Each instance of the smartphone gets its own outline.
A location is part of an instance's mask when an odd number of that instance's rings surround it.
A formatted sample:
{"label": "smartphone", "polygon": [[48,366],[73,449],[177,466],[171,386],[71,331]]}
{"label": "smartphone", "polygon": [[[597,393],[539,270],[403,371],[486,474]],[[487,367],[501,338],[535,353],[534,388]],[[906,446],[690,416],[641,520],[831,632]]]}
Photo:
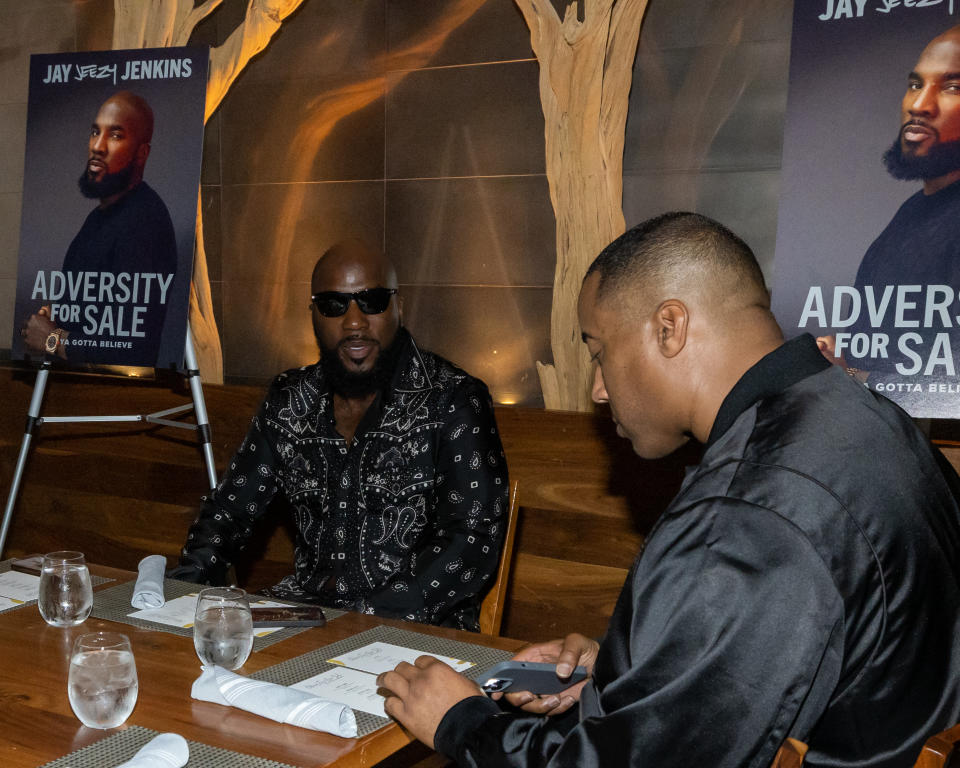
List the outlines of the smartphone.
{"label": "smartphone", "polygon": [[475,680],[486,693],[528,691],[535,694],[549,694],[558,693],[587,678],[586,668],[578,665],[568,679],[561,679],[557,677],[555,664],[550,663],[509,660],[495,665]]}
{"label": "smartphone", "polygon": [[258,607],[254,605],[250,607],[254,628],[321,626],[325,626],[325,616],[320,606],[312,606]]}
{"label": "smartphone", "polygon": [[35,554],[22,559],[14,560],[11,564],[11,570],[17,571],[28,574],[41,576],[43,555]]}

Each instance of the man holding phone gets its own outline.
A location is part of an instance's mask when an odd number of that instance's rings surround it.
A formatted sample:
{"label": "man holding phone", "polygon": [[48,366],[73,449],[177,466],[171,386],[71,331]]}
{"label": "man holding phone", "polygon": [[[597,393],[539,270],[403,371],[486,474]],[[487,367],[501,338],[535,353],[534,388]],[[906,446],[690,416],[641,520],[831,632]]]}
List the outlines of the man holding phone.
{"label": "man holding phone", "polygon": [[609,406],[619,432],[642,458],[666,457],[692,437],[705,444],[704,456],[655,525],[628,576],[601,644],[580,635],[530,647],[518,659],[555,663],[558,677],[567,678],[578,663],[589,671],[591,679],[554,695],[507,695],[520,709],[506,710],[448,667],[425,656],[381,676],[386,711],[423,741],[465,766],[716,766],[768,766],[786,736],[808,742],[807,765],[888,768],[912,764],[926,737],[960,720],[960,479],[903,411],[827,363],[810,335],[786,342],[772,315],[762,273],[746,244],[723,226],[696,214],[675,213],[644,222],[614,241],[595,260],[583,282],[578,310],[584,340],[597,368],[592,398]]}

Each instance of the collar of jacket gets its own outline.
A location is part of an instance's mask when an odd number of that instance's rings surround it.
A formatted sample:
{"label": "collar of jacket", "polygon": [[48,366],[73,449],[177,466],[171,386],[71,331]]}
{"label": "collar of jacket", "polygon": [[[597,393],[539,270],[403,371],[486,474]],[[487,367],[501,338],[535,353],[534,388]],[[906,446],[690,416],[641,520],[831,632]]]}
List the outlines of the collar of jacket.
{"label": "collar of jacket", "polygon": [[741,414],[760,400],[781,392],[801,380],[829,368],[830,364],[822,355],[811,334],[803,334],[785,343],[762,358],[746,371],[721,404],[706,444],[707,449],[714,444],[733,424]]}

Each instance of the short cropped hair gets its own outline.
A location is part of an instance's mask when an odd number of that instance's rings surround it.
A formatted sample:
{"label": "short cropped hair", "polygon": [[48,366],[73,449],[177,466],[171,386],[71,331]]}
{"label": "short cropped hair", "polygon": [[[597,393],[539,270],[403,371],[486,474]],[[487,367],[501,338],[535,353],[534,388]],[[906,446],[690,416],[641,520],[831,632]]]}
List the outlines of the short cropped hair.
{"label": "short cropped hair", "polygon": [[764,277],[753,253],[744,241],[720,223],[699,214],[686,212],[670,212],[644,221],[626,232],[611,243],[598,255],[589,268],[585,277],[595,273],[600,275],[596,298],[603,299],[620,289],[662,284],[674,276],[689,273],[691,268],[699,268],[706,275],[726,275],[736,278],[745,288],[751,286],[766,291]]}

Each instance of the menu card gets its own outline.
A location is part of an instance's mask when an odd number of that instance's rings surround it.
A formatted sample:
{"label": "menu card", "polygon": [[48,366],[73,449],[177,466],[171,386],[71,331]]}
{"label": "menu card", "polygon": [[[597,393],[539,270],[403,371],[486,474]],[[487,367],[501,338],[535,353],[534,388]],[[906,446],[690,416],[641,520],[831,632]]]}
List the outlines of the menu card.
{"label": "menu card", "polygon": [[379,674],[394,669],[400,662],[405,661],[412,664],[419,656],[430,655],[459,672],[475,665],[471,662],[435,654],[427,654],[417,650],[382,642],[375,642],[327,660],[341,668],[326,671],[290,686],[330,700],[347,705],[354,709],[382,717],[388,717],[383,709],[384,697],[377,692],[376,678]]}
{"label": "menu card", "polygon": [[353,709],[386,718],[387,716],[384,710],[384,697],[378,693],[375,675],[347,668],[335,668],[290,686],[290,687],[308,692],[323,699],[343,704]]}
{"label": "menu card", "polygon": [[11,604],[0,603],[0,608],[17,605],[38,599],[40,577],[11,570],[0,574],[0,597]]}
{"label": "menu card", "polygon": [[336,664],[377,675],[395,668],[399,663],[405,661],[412,665],[417,657],[424,655],[432,656],[459,672],[474,666],[472,662],[460,660],[436,654],[425,654],[421,651],[378,641],[328,660],[329,663]]}

